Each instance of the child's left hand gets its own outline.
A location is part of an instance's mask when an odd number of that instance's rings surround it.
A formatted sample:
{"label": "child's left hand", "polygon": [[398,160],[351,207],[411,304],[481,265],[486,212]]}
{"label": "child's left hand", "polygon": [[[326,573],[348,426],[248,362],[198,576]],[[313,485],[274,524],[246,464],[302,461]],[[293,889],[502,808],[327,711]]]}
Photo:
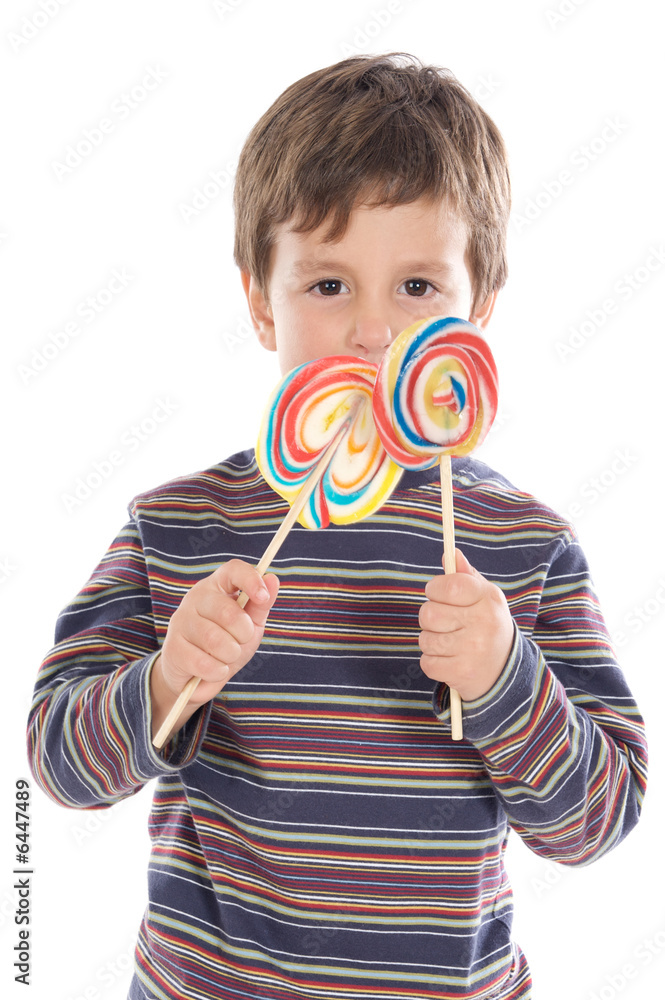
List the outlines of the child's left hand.
{"label": "child's left hand", "polygon": [[426,602],[420,607],[419,622],[422,629],[418,641],[422,652],[420,663],[425,674],[432,679],[444,682],[457,690],[464,701],[474,700],[487,693],[501,674],[511,650],[514,634],[514,625],[504,593],[474,569],[460,550],[456,549],[456,573],[435,576],[427,584],[425,590]]}

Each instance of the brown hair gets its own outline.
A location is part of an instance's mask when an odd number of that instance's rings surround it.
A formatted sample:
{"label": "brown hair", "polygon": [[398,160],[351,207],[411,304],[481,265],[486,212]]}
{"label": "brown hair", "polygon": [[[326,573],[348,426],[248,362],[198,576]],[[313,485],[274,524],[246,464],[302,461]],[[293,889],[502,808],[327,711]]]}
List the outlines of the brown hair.
{"label": "brown hair", "polygon": [[333,241],[343,236],[352,209],[359,204],[394,206],[411,202],[421,197],[446,198],[467,225],[469,257],[474,285],[474,304],[478,304],[507,281],[506,235],[510,203],[510,186],[505,149],[501,135],[491,119],[449,70],[428,66],[401,52],[378,56],[355,56],[306,76],[287,88],[255,125],[244,145],[237,168],[234,196],[236,218],[235,261],[241,269],[251,272],[266,297],[275,227],[292,219],[296,232],[311,232],[328,219],[327,239]]}

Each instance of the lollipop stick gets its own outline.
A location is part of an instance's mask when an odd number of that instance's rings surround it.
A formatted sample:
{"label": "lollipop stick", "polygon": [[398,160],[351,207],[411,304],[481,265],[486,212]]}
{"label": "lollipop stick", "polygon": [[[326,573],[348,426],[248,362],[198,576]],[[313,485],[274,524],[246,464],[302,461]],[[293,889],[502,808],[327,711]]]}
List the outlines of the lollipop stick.
{"label": "lollipop stick", "polygon": [[[357,410],[357,406],[350,410],[342,426],[326,448],[313,469],[265,551],[256,567],[260,575],[264,575],[284,541],[328,467]],[[152,741],[155,748],[161,749],[182,712],[195,691],[201,679],[200,677],[191,677],[178,697]],[[244,608],[249,599],[247,593],[241,592],[236,600],[240,608]]]}
{"label": "lollipop stick", "polygon": [[[451,456],[445,453],[440,460],[440,469],[444,554],[444,570],[446,574],[455,573],[456,569],[455,552],[455,536]],[[451,687],[450,696],[452,739],[457,742],[463,738],[463,732],[461,699],[459,693]]]}

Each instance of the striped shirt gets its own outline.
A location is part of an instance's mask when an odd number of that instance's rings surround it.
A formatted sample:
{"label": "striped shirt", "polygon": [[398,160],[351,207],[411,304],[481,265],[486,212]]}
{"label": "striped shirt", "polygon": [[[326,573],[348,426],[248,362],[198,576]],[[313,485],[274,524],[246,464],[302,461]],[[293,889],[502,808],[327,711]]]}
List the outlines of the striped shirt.
{"label": "striped shirt", "polygon": [[513,648],[502,674],[488,694],[464,705],[464,741],[451,741],[447,687],[427,678],[419,667],[418,616],[427,580],[442,569],[441,511],[436,469],[405,473],[395,493],[376,514],[360,523],[317,531],[294,527],[272,565],[282,584],[257,655],[158,753],[151,745],[149,672],[172,615],[188,588],[233,556],[257,563],[287,508],[261,477],[252,451],[245,451],[205,472],[168,483],[133,500],[130,518],[80,594],[58,619],[56,643],[40,670],[29,725],[29,753],[35,778],[55,801],[71,807],[107,807],[157,778],[150,821],[149,903],[139,934],[130,998],[256,1000],[524,1000],[532,995],[529,968],[511,933],[512,899],[503,859],[510,827],[541,857],[572,865],[588,864],[616,845],[637,822],[647,777],[643,722],[613,654],[583,554],[568,523],[477,460],[453,460],[457,543],[474,567],[505,592],[516,626]]}

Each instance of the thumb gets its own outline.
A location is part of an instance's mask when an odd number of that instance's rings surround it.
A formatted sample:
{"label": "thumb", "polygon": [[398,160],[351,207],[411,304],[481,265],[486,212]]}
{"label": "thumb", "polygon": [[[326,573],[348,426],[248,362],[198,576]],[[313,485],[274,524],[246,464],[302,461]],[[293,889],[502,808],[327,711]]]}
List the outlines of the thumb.
{"label": "thumb", "polygon": [[263,577],[263,582],[269,594],[269,599],[266,603],[261,603],[251,600],[245,605],[245,609],[256,626],[263,628],[277,596],[279,589],[279,579],[273,574],[268,574]]}
{"label": "thumb", "polygon": [[462,551],[458,548],[455,549],[456,565],[456,573],[474,576],[477,578],[482,578],[482,576],[470,563]]}

